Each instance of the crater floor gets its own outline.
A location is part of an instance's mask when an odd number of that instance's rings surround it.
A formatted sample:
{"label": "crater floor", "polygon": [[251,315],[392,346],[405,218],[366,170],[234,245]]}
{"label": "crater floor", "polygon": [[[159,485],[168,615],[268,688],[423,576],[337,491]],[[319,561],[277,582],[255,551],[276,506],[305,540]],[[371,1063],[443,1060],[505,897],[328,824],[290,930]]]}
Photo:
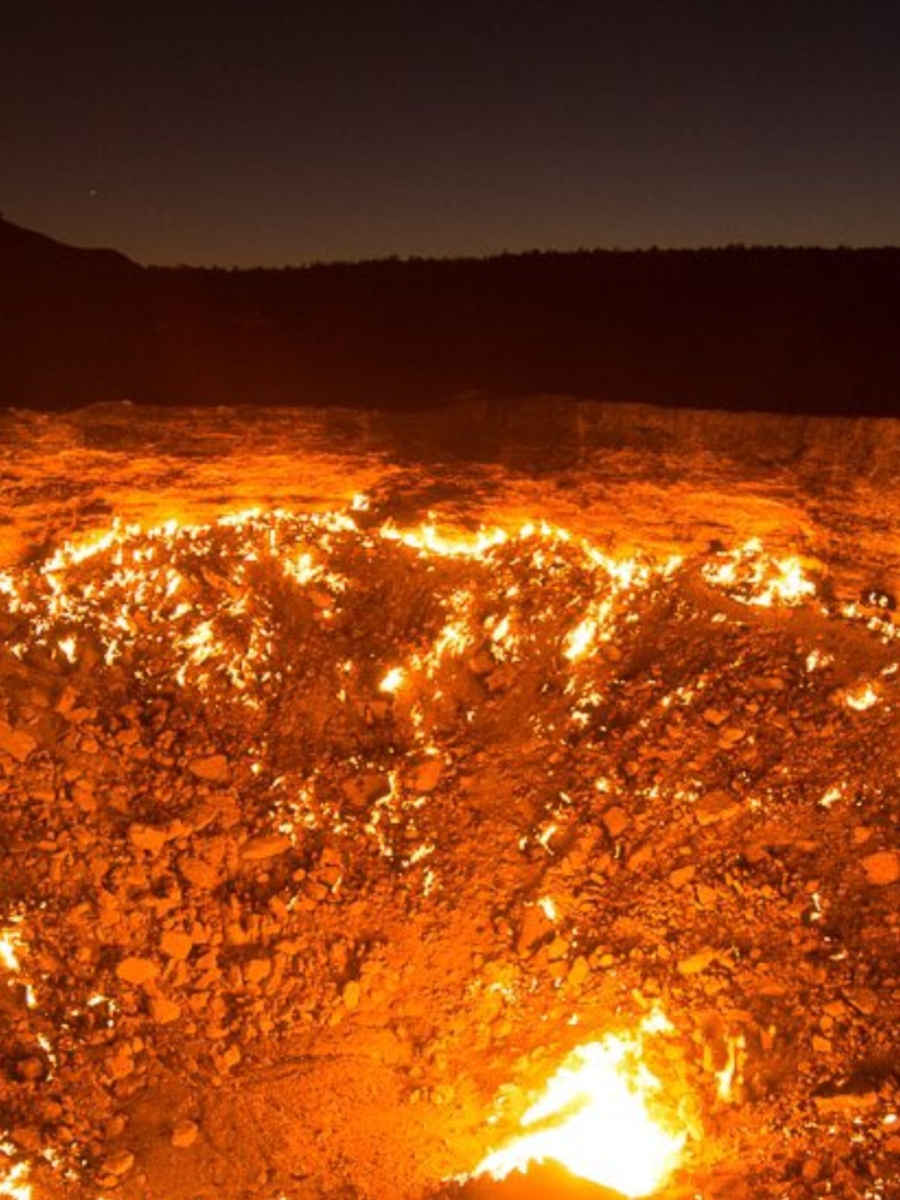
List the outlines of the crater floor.
{"label": "crater floor", "polygon": [[[10,513],[0,591],[0,1128],[8,1189],[89,1200],[116,1195],[154,1200],[438,1197],[505,1186],[461,1180],[516,1131],[523,1109],[573,1048],[665,1013],[671,1027],[644,1042],[645,1063],[661,1083],[654,1115],[686,1140],[665,1196],[896,1196],[900,1154],[897,690],[900,658],[888,562],[871,542],[849,556],[856,500],[809,467],[835,432],[792,433],[808,450],[757,458],[745,427],[745,485],[735,444],[713,483],[717,415],[676,446],[667,415],[637,414],[630,433],[578,429],[575,408],[548,461],[527,468],[536,433],[484,431],[477,454],[377,430],[338,451],[350,416],[302,453],[289,434],[223,414],[175,414],[193,436],[146,452],[146,485],[125,490],[134,432],[120,409],[52,418],[17,415],[22,461],[3,477],[11,495],[39,460],[61,463],[71,490],[61,499],[46,476],[41,534],[38,496]],[[888,436],[865,486],[880,489]],[[273,462],[270,495],[261,496],[265,455]],[[721,505],[704,507],[701,472]]]}

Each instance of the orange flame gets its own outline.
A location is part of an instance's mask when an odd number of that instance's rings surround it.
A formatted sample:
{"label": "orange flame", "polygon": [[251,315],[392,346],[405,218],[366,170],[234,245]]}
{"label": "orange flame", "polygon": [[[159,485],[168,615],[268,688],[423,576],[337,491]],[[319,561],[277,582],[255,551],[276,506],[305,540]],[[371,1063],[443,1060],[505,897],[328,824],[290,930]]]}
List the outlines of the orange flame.
{"label": "orange flame", "polygon": [[10,972],[15,973],[21,969],[18,955],[22,942],[21,935],[15,927],[0,928],[0,966]]}
{"label": "orange flame", "polygon": [[28,1180],[29,1174],[27,1164],[19,1163],[12,1166],[6,1174],[0,1167],[0,1194],[13,1200],[32,1200],[32,1188]]}
{"label": "orange flame", "polygon": [[[641,1060],[642,1037],[608,1035],[600,1040],[584,1044],[574,1050],[548,1082],[541,1096],[521,1117],[522,1132],[481,1161],[474,1174],[502,1179],[515,1170],[525,1171],[530,1164],[551,1160],[585,1180],[619,1191],[629,1197],[643,1196],[661,1187],[678,1162],[686,1134],[672,1132],[659,1123],[648,1107],[649,1099],[661,1090],[660,1083]],[[643,1027],[647,1031],[660,1029],[659,1023]]]}

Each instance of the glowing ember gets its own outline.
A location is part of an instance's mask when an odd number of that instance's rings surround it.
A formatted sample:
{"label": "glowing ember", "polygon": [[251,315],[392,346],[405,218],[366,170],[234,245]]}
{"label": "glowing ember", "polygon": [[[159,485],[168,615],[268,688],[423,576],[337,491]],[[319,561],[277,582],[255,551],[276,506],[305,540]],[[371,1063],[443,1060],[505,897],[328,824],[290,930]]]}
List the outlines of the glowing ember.
{"label": "glowing ember", "polygon": [[21,945],[21,938],[16,929],[12,928],[0,929],[0,965],[10,972],[17,972],[21,969],[17,951]]}
{"label": "glowing ember", "polygon": [[596,638],[596,623],[588,618],[581,622],[565,639],[565,655],[571,662],[583,657],[588,651]]}
{"label": "glowing ember", "polygon": [[834,661],[833,656],[825,653],[818,649],[814,649],[806,656],[806,667],[809,672],[826,667]]}
{"label": "glowing ember", "polygon": [[392,695],[398,691],[403,682],[404,676],[403,669],[398,667],[390,670],[381,681],[379,685],[379,690]]}
{"label": "glowing ember", "polygon": [[853,691],[847,692],[845,697],[846,703],[849,707],[857,711],[865,711],[878,703],[879,697],[877,692],[871,684],[865,684],[865,685]]}
{"label": "glowing ember", "polygon": [[827,809],[843,798],[843,789],[839,786],[833,786],[825,792],[818,802],[820,806]]}
{"label": "glowing ember", "polygon": [[725,1040],[727,1058],[721,1069],[715,1072],[717,1084],[717,1093],[720,1099],[727,1101],[732,1098],[735,1084],[740,1082],[742,1073],[741,1068],[746,1052],[746,1039],[742,1033],[736,1036],[726,1035]]}
{"label": "glowing ember", "polygon": [[720,555],[717,561],[704,567],[702,573],[710,584],[727,589],[734,599],[746,604],[764,607],[779,605],[793,606],[801,604],[815,596],[817,587],[804,573],[801,562],[795,557],[772,559],[764,550],[760,541],[754,538],[735,551]]}
{"label": "glowing ember", "polygon": [[389,521],[382,528],[380,532],[381,537],[387,540],[396,540],[423,553],[452,557],[481,557],[492,548],[502,544],[509,539],[505,531],[498,528],[480,531],[475,538],[465,538],[445,535],[439,532],[433,523],[424,523],[416,530],[399,530]]}
{"label": "glowing ember", "polygon": [[530,1164],[552,1160],[581,1178],[636,1198],[660,1188],[677,1164],[686,1135],[672,1132],[661,1125],[650,1111],[649,1100],[662,1086],[641,1060],[642,1039],[611,1035],[585,1044],[573,1051],[547,1084],[542,1096],[521,1117],[522,1132],[506,1146],[490,1153],[479,1165],[474,1174],[502,1179],[515,1170],[525,1171]]}
{"label": "glowing ember", "polygon": [[20,1163],[14,1166],[4,1175],[0,1169],[0,1193],[4,1198],[8,1197],[12,1200],[31,1200],[32,1194],[32,1188],[28,1181],[28,1164]]}

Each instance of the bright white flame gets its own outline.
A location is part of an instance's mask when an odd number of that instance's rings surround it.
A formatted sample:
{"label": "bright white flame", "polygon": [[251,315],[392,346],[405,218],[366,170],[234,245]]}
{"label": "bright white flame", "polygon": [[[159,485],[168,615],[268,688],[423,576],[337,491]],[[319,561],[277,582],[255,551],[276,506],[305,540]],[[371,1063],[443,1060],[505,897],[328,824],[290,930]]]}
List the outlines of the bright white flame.
{"label": "bright white flame", "polygon": [[508,539],[508,535],[503,529],[495,528],[480,531],[474,538],[441,534],[433,523],[423,523],[418,530],[399,530],[389,521],[380,529],[380,535],[383,539],[399,541],[412,548],[437,555],[452,557],[480,557],[494,547],[505,543]]}
{"label": "bright white flame", "polygon": [[307,552],[298,555],[294,561],[288,560],[283,563],[283,569],[286,574],[294,578],[299,584],[304,585],[311,583],[321,574],[321,569],[314,563],[313,556]]}
{"label": "bright white flame", "polygon": [[537,842],[549,853],[553,853],[550,849],[550,843],[558,828],[556,823],[552,822],[543,828],[536,838]]}
{"label": "bright white flame", "polygon": [[807,670],[811,672],[817,669],[826,667],[834,661],[834,656],[817,649],[813,649],[806,657],[806,664]]}
{"label": "bright white flame", "polygon": [[661,1187],[674,1168],[685,1140],[685,1133],[674,1134],[658,1124],[648,1109],[648,1098],[660,1090],[660,1083],[640,1061],[641,1039],[611,1035],[575,1049],[549,1081],[540,1099],[528,1109],[520,1121],[524,1131],[505,1146],[489,1154],[478,1166],[474,1175],[488,1174],[499,1181],[515,1170],[525,1171],[530,1164],[552,1160],[577,1176],[632,1197],[643,1196]]}
{"label": "bright white flame", "polygon": [[590,648],[596,636],[597,629],[595,620],[586,618],[566,636],[564,643],[564,655],[571,661],[575,661],[583,656]]}
{"label": "bright white flame", "polygon": [[800,560],[795,557],[774,560],[766,554],[759,539],[753,538],[738,549],[716,559],[702,568],[702,574],[714,586],[742,589],[733,598],[743,603],[764,607],[771,607],[777,604],[789,606],[799,605],[816,594],[816,584],[806,577]]}
{"label": "bright white flame", "polygon": [[394,694],[398,691],[402,684],[404,679],[404,670],[398,666],[388,671],[379,684],[379,690],[389,694]]}
{"label": "bright white flame", "polygon": [[878,694],[871,684],[867,684],[851,692],[846,693],[845,697],[846,703],[849,707],[857,711],[864,711],[878,703],[879,698]]}
{"label": "bright white flame", "polygon": [[843,795],[842,787],[833,786],[825,792],[818,802],[819,806],[825,808],[829,808],[835,803],[842,799]]}
{"label": "bright white flame", "polygon": [[21,938],[17,930],[13,928],[0,929],[0,965],[10,972],[18,972],[21,968],[17,953],[21,943]]}
{"label": "bright white flame", "polygon": [[816,592],[815,584],[805,576],[800,562],[795,557],[774,562],[779,574],[769,581],[767,593],[767,603],[771,604],[774,598],[785,604],[799,604],[804,598],[814,596]]}
{"label": "bright white flame", "polygon": [[720,1099],[727,1101],[732,1099],[735,1083],[740,1083],[742,1076],[741,1066],[745,1057],[746,1039],[742,1033],[736,1036],[726,1035],[727,1057],[725,1065],[715,1073],[717,1084],[717,1093]]}
{"label": "bright white flame", "polygon": [[5,1197],[9,1196],[11,1200],[32,1200],[32,1186],[27,1182],[28,1176],[28,1168],[26,1164],[20,1163],[13,1166],[7,1174],[0,1173],[0,1192]]}
{"label": "bright white flame", "polygon": [[76,655],[77,644],[74,636],[70,636],[59,640],[58,647],[70,663],[75,663]]}

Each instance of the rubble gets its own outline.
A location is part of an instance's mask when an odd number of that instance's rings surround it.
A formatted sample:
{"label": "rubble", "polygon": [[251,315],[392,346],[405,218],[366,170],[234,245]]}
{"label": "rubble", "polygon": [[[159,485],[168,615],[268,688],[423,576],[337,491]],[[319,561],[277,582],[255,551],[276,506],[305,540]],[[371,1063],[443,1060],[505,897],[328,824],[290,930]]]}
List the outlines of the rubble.
{"label": "rubble", "polygon": [[[551,529],[455,542],[341,512],[305,518],[274,512],[206,526],[120,533],[91,554],[60,553],[9,574],[1,591],[0,860],[0,1126],[11,1168],[26,1165],[35,1200],[214,1200],[445,1199],[513,1185],[461,1182],[511,1126],[515,1110],[581,1041],[631,1029],[659,1008],[673,1026],[647,1053],[687,1144],[666,1196],[897,1196],[900,1103],[896,1032],[900,1015],[897,687],[900,650],[889,616],[874,629],[802,590],[792,599],[783,562],[719,549],[679,563],[611,559],[595,545]],[[861,711],[842,701],[862,678],[877,680],[879,701]],[[509,1113],[494,1122],[497,1095],[507,1096]]]}
{"label": "rubble", "polygon": [[867,856],[862,859],[862,865],[869,883],[879,886],[885,886],[897,882],[900,878],[900,853],[893,851],[882,851]]}
{"label": "rubble", "polygon": [[183,1149],[190,1148],[196,1142],[199,1135],[199,1127],[195,1122],[188,1120],[181,1120],[175,1124],[172,1131],[171,1144],[175,1147]]}

